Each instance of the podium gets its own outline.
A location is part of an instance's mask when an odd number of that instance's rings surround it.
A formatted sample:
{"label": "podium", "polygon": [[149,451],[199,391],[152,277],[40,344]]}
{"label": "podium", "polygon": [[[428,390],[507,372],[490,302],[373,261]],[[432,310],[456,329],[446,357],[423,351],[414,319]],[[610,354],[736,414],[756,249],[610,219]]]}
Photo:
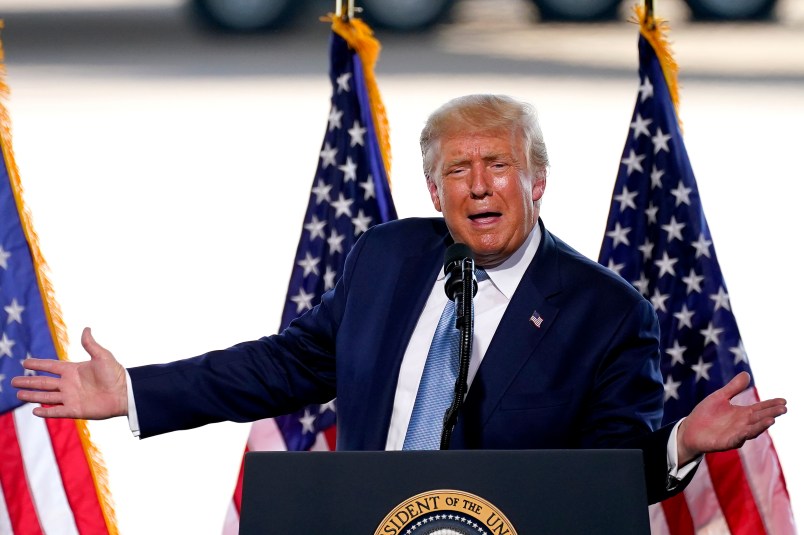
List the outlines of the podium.
{"label": "podium", "polygon": [[240,525],[240,535],[333,535],[550,535],[649,535],[650,531],[641,450],[564,450],[476,451],[450,451],[339,452],[252,452],[246,453]]}

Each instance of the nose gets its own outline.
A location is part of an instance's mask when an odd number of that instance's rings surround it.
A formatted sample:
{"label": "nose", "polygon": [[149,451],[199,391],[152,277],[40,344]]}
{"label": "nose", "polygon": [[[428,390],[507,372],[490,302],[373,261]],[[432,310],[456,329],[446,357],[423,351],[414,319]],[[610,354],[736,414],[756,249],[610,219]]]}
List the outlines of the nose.
{"label": "nose", "polygon": [[470,176],[470,193],[472,198],[478,199],[483,198],[492,194],[491,179],[483,165],[478,167],[474,167]]}

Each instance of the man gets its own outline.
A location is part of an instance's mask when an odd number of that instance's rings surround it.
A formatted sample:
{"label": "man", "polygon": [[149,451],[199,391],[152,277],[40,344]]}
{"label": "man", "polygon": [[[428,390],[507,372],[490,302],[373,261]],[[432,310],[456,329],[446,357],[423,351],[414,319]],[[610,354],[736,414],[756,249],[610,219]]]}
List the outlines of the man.
{"label": "man", "polygon": [[767,400],[748,407],[733,407],[728,401],[749,385],[744,373],[702,402],[682,423],[660,429],[663,399],[656,315],[649,303],[620,277],[580,255],[546,230],[538,215],[546,183],[547,153],[532,107],[501,96],[475,95],[450,101],[430,117],[421,138],[425,174],[432,202],[444,219],[408,219],[374,227],[361,237],[346,261],[343,277],[318,305],[279,334],[182,361],[125,369],[85,331],[81,341],[92,360],[80,363],[26,359],[27,369],[51,372],[61,377],[19,377],[12,380],[21,400],[49,404],[34,411],[42,417],[103,418],[128,414],[133,431],[143,437],[224,420],[249,421],[290,412],[309,404],[338,399],[338,448],[345,450],[403,449],[412,430],[422,375],[427,376],[428,351],[447,301],[440,272],[446,247],[455,241],[467,244],[488,278],[479,283],[469,390],[450,441],[450,448],[641,448],[645,455],[649,500],[657,501],[684,487],[702,453],[733,448],[765,431],[786,410],[784,399]]}

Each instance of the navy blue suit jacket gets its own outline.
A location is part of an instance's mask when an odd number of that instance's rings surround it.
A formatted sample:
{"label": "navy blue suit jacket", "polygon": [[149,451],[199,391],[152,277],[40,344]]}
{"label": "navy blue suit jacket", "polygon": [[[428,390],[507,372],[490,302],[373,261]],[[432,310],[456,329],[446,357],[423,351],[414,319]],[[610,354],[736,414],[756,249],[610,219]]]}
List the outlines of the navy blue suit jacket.
{"label": "navy blue suit jacket", "polygon": [[[542,239],[536,254],[512,298],[470,388],[452,436],[451,448],[514,449],[553,448],[641,448],[645,454],[650,501],[665,497],[667,428],[654,432],[662,421],[663,385],[659,364],[659,333],[655,312],[649,303],[623,279],[581,255],[546,230],[541,221]],[[374,227],[364,234],[348,256],[343,277],[318,305],[279,334],[182,361],[129,369],[143,437],[224,420],[250,421],[291,412],[311,403],[324,403],[337,396],[338,418],[338,450],[384,450],[402,356],[443,261],[445,249],[452,242],[442,218],[401,220]],[[535,310],[544,319],[540,328],[528,321]]]}

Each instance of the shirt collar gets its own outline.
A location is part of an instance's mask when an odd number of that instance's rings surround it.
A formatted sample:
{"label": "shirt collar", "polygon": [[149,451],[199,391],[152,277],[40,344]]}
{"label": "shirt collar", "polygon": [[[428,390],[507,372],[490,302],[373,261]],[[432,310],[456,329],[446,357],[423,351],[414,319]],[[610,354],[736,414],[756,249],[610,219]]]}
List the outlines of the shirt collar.
{"label": "shirt collar", "polygon": [[[523,244],[506,260],[497,267],[485,269],[488,275],[490,280],[499,291],[510,301],[518,285],[535,255],[541,240],[541,233],[540,226],[537,222]],[[441,269],[436,281],[443,281],[446,276]]]}
{"label": "shirt collar", "polygon": [[537,222],[524,243],[510,257],[497,267],[486,269],[491,281],[498,290],[510,301],[514,293],[535,255],[541,240],[541,231],[540,226]]}

